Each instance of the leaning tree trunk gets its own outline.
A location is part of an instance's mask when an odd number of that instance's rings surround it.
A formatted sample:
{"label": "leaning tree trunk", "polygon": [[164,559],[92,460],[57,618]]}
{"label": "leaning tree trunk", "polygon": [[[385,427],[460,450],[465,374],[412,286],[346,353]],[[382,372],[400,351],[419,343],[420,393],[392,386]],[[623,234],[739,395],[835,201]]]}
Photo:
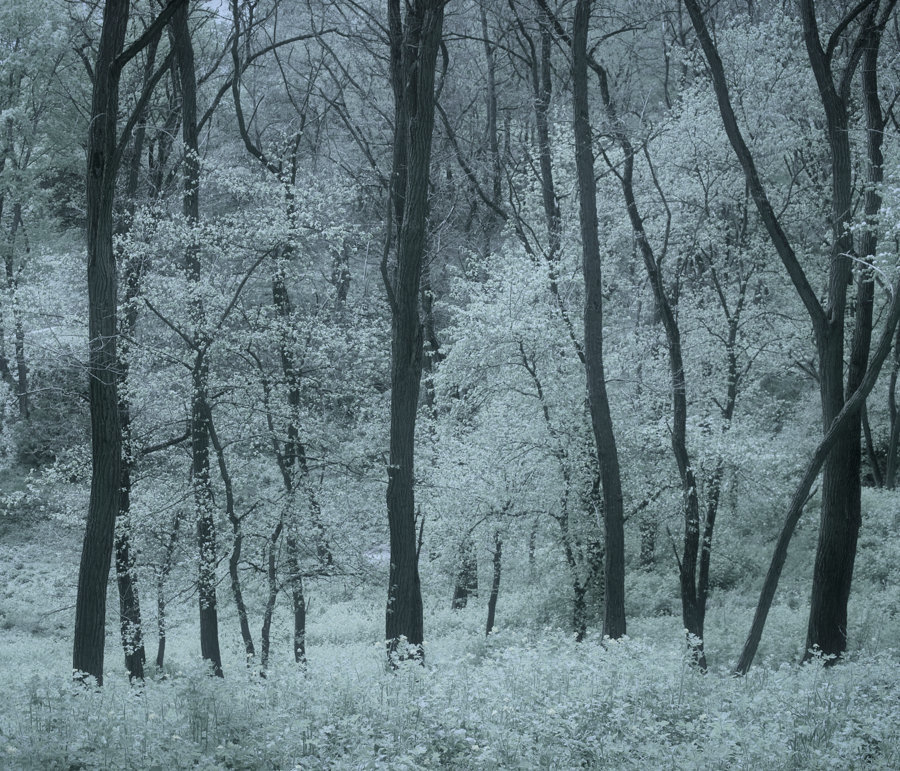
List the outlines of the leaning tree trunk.
{"label": "leaning tree trunk", "polygon": [[591,2],[580,0],[576,3],[572,42],[573,62],[573,98],[576,163],[579,187],[580,215],[585,286],[585,304],[584,319],[585,337],[584,350],[592,425],[598,456],[603,494],[605,542],[605,593],[603,634],[615,639],[626,635],[626,622],[624,600],[624,515],[619,462],[605,381],[603,357],[603,327],[602,264],[599,245],[594,164],[587,86],[587,34]]}
{"label": "leaning tree trunk", "polygon": [[[414,440],[423,355],[423,334],[419,316],[419,293],[426,239],[431,149],[434,114],[435,65],[442,34],[444,0],[416,0],[407,3],[405,21],[401,16],[399,0],[388,0],[392,84],[395,100],[394,152],[389,210],[398,220],[397,267],[392,278],[385,263],[382,269],[392,314],[390,454],[388,474],[387,504],[391,552],[385,629],[390,661],[407,654],[400,647],[401,637],[411,646],[414,658],[423,659],[423,613],[416,538],[414,489]],[[388,229],[389,238],[394,228],[389,220]]]}

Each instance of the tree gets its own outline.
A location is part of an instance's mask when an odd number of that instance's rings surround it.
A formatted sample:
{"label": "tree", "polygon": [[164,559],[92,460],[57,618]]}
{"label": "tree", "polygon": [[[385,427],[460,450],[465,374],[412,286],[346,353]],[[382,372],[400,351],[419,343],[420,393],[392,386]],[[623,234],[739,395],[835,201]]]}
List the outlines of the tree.
{"label": "tree", "polygon": [[[829,153],[831,242],[828,257],[827,296],[823,305],[781,221],[772,206],[752,152],[737,122],[722,62],[697,0],[684,0],[707,61],[725,131],[742,168],[761,219],[810,319],[816,344],[818,379],[824,432],[830,434],[837,429],[830,452],[824,460],[820,522],[806,644],[807,657],[814,648],[828,655],[841,656],[847,645],[847,611],[861,517],[861,476],[860,415],[854,411],[841,425],[836,422],[846,403],[845,393],[856,393],[866,376],[872,329],[873,276],[870,270],[858,271],[855,329],[848,351],[845,344],[848,308],[848,286],[852,284],[855,250],[851,231],[853,182],[850,136],[851,85],[865,50],[871,48],[866,67],[875,67],[881,34],[894,8],[895,0],[864,0],[839,20],[823,48],[814,0],[802,0],[799,5],[801,25],[809,66],[818,86]],[[844,47],[848,51],[842,71],[835,75],[836,56]],[[854,24],[858,31],[845,47],[845,37]],[[849,358],[845,389],[844,363]],[[878,130],[870,122],[869,131]]]}
{"label": "tree", "polygon": [[[431,150],[434,116],[436,59],[441,42],[445,0],[415,0],[407,5],[405,15],[401,15],[399,0],[388,0],[388,23],[392,88],[395,101],[393,155],[387,218],[387,242],[381,268],[392,316],[390,452],[388,471],[387,505],[391,553],[386,619],[386,635],[389,657],[406,655],[399,648],[401,636],[415,649],[414,657],[423,659],[423,614],[416,539],[416,513],[414,495],[414,440],[423,355],[423,331],[419,316],[420,283],[426,247]],[[396,267],[391,272],[386,259],[396,230]]]}
{"label": "tree", "polygon": [[[130,0],[106,0],[99,46],[95,66],[91,115],[87,151],[87,181],[86,185],[89,327],[89,395],[91,407],[92,472],[90,501],[80,564],[73,648],[73,668],[79,677],[92,676],[102,685],[106,615],[106,592],[118,509],[121,477],[121,432],[116,371],[117,353],[117,272],[113,243],[113,205],[124,140],[118,136],[119,90],[122,68],[162,32],[174,13],[186,0],[172,0],[140,37],[125,48]],[[145,87],[140,101],[145,103],[160,77],[154,77]],[[138,117],[135,110],[126,123],[122,136],[127,137]]]}
{"label": "tree", "polygon": [[587,374],[591,420],[599,462],[604,504],[603,509],[605,541],[605,595],[603,633],[614,639],[624,636],[626,631],[623,500],[618,455],[606,387],[603,359],[603,316],[602,265],[598,235],[594,159],[589,111],[587,73],[587,38],[592,0],[577,0],[573,23],[572,46],[573,96],[573,124],[578,181],[585,295],[584,326],[585,332],[584,355]]}

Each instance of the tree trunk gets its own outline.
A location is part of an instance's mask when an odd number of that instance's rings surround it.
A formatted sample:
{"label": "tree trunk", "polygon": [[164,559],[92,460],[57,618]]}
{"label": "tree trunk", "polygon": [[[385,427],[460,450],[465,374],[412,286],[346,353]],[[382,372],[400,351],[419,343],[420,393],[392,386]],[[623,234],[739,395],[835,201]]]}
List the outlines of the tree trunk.
{"label": "tree trunk", "polygon": [[77,676],[93,676],[100,685],[103,680],[107,587],[119,500],[121,445],[116,376],[116,339],[117,286],[112,217],[117,171],[116,157],[119,69],[115,61],[123,49],[129,13],[129,0],[106,0],[94,76],[92,106],[88,140],[86,189],[89,322],[89,360],[88,373],[91,422],[92,470],[90,499],[79,573],[73,648],[73,668]]}
{"label": "tree trunk", "polygon": [[584,321],[585,335],[584,350],[592,426],[597,450],[603,494],[605,545],[605,593],[603,634],[615,639],[625,636],[626,630],[624,575],[624,512],[618,456],[606,388],[603,358],[603,329],[602,264],[599,246],[594,166],[587,86],[587,33],[591,2],[579,0],[576,5],[572,39],[574,132],[579,191],[585,301]]}
{"label": "tree trunk", "polygon": [[[861,518],[861,420],[859,411],[852,415],[824,464],[819,536],[814,566],[805,658],[815,649],[827,655],[840,656],[847,646],[847,612]],[[833,237],[829,294],[830,317],[828,325],[818,334],[823,430],[828,430],[844,404],[844,334],[847,287],[852,274],[853,238],[849,231],[852,213],[853,178],[848,109],[849,93],[845,93],[844,84],[835,87],[830,63],[820,45],[813,0],[802,0],[800,7],[806,47],[822,100],[831,155],[832,189],[831,213]],[[866,13],[861,34],[865,42],[862,73],[862,90],[866,116],[867,158],[867,190],[864,203],[865,215],[870,221],[876,218],[882,202],[877,188],[883,177],[882,160],[883,122],[877,82],[877,66],[881,32],[876,27],[876,14],[880,3],[875,1]],[[855,328],[850,348],[846,393],[854,393],[861,383],[867,368],[873,320],[874,278],[871,268],[862,268],[858,273]],[[870,228],[860,239],[864,260],[875,253],[876,235]]]}
{"label": "tree trunk", "polygon": [[[131,552],[131,524],[130,507],[133,476],[136,466],[132,442],[131,417],[131,403],[129,385],[130,359],[130,343],[137,326],[137,314],[136,299],[139,293],[142,269],[140,263],[121,252],[117,258],[124,263],[125,291],[122,306],[117,370],[119,408],[122,442],[120,501],[116,527],[116,571],[120,605],[121,633],[125,662],[131,680],[143,680],[146,657],[143,640],[141,611],[133,556]],[[135,209],[146,130],[145,120],[147,111],[143,109],[138,117],[126,177],[125,196],[128,215],[119,227],[123,234],[130,226]],[[143,86],[149,87],[154,71],[158,37],[148,44],[144,67]]]}
{"label": "tree trunk", "polygon": [[491,591],[489,596],[487,620],[486,623],[486,635],[490,635],[494,629],[495,625],[495,617],[501,577],[502,557],[502,543],[501,536],[499,531],[495,531],[494,538],[495,545],[492,562],[493,568]]}
{"label": "tree trunk", "polygon": [[135,42],[123,51],[129,15],[130,0],[105,0],[102,27],[94,72],[92,104],[88,138],[86,187],[89,325],[89,396],[91,407],[92,474],[90,498],[79,572],[73,646],[73,669],[79,679],[87,674],[102,684],[105,639],[106,593],[113,547],[121,477],[121,438],[118,405],[116,368],[117,326],[117,279],[113,240],[113,206],[121,149],[117,144],[118,93],[121,70],[139,51],[157,37],[176,9],[182,6],[186,0],[172,0]]}
{"label": "tree trunk", "polygon": [[157,575],[157,611],[158,645],[156,657],[156,667],[158,672],[163,667],[166,647],[166,611],[165,584],[174,562],[174,553],[183,513],[179,511],[175,516],[166,545],[163,561]]}
{"label": "tree trunk", "polygon": [[243,533],[240,520],[236,518],[232,521],[233,531],[233,544],[229,562],[229,573],[232,592],[237,610],[241,635],[243,641],[248,667],[255,656],[255,649],[249,625],[248,616],[240,582],[239,565],[241,556],[243,540]]}
{"label": "tree trunk", "polygon": [[268,540],[267,549],[267,581],[268,591],[261,632],[261,676],[265,677],[269,662],[270,648],[270,630],[278,591],[276,567],[277,563],[277,544],[283,529],[283,519],[279,521]]}
{"label": "tree trunk", "polygon": [[[121,637],[126,666],[130,680],[143,680],[146,656],[143,640],[141,615],[135,575],[134,557],[131,551],[131,519],[127,508],[123,514],[122,505],[117,518],[115,539],[117,584],[119,595]],[[122,496],[127,495],[123,487]]]}
{"label": "tree trunk", "polygon": [[295,662],[305,668],[306,664],[305,648],[306,626],[306,607],[303,583],[303,576],[300,565],[299,546],[294,536],[286,536],[288,578],[291,589],[294,622],[293,649]]}
{"label": "tree trunk", "polygon": [[419,316],[419,291],[426,240],[431,149],[434,114],[435,63],[442,36],[444,0],[415,0],[408,4],[405,19],[401,17],[399,0],[388,0],[391,59],[391,77],[395,98],[394,152],[391,183],[393,216],[398,220],[397,268],[392,278],[385,263],[382,271],[392,313],[390,456],[386,499],[390,534],[391,555],[385,629],[390,661],[408,655],[399,646],[403,637],[415,658],[423,660],[423,614],[416,539],[414,489],[414,438],[423,356],[423,334]]}
{"label": "tree trunk", "polygon": [[459,610],[465,608],[470,596],[478,597],[478,572],[477,557],[471,534],[467,534],[460,546],[459,553],[459,566],[455,582],[451,606],[452,610]]}
{"label": "tree trunk", "polygon": [[13,207],[5,259],[6,283],[12,310],[14,333],[14,352],[16,367],[16,376],[13,380],[20,418],[28,422],[30,415],[30,409],[27,362],[25,356],[25,336],[21,305],[17,296],[18,290],[18,281],[15,263],[15,254],[19,231],[23,227],[21,203],[16,202]]}
{"label": "tree trunk", "polygon": [[[193,343],[196,353],[192,369],[191,433],[192,473],[194,493],[199,560],[198,565],[198,589],[201,656],[212,664],[214,675],[223,676],[218,630],[216,579],[217,549],[214,505],[211,484],[209,455],[211,412],[208,395],[208,340],[202,330],[205,318],[203,303],[199,291],[190,304],[189,310],[194,330]],[[186,155],[184,162],[183,212],[189,225],[196,226],[199,221],[199,145],[197,125],[196,80],[193,49],[188,24],[188,7],[182,4],[173,17],[172,38],[181,88],[182,106],[182,132]],[[186,248],[185,263],[188,282],[196,286],[202,280],[199,246],[192,243]]]}

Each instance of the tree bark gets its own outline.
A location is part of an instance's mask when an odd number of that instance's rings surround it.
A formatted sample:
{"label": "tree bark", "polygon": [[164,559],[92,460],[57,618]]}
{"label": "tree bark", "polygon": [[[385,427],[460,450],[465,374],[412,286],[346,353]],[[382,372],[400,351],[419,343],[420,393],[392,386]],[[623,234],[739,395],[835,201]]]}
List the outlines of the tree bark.
{"label": "tree bark", "polygon": [[603,494],[605,542],[605,593],[603,634],[614,639],[624,636],[626,631],[624,576],[624,517],[620,470],[605,380],[603,357],[603,326],[602,263],[599,245],[595,179],[587,84],[587,35],[590,13],[590,0],[579,0],[576,4],[572,40],[573,97],[575,149],[579,191],[585,298],[584,325],[585,336],[584,351],[592,425],[598,456]]}
{"label": "tree bark", "polygon": [[490,635],[494,629],[495,623],[496,608],[498,599],[501,576],[502,558],[502,539],[499,531],[495,531],[494,538],[495,543],[492,561],[493,568],[491,589],[489,597],[487,618],[486,625],[486,635]]}
{"label": "tree bark", "polygon": [[391,59],[391,77],[395,100],[394,151],[390,205],[398,230],[396,274],[392,277],[383,263],[383,275],[392,313],[390,456],[388,471],[387,505],[391,552],[385,627],[389,661],[408,654],[399,647],[404,637],[412,656],[423,661],[423,613],[416,538],[414,487],[414,437],[423,360],[423,332],[419,317],[419,292],[426,241],[431,150],[434,115],[435,63],[442,36],[444,0],[414,0],[408,3],[405,18],[401,17],[399,0],[388,0]]}

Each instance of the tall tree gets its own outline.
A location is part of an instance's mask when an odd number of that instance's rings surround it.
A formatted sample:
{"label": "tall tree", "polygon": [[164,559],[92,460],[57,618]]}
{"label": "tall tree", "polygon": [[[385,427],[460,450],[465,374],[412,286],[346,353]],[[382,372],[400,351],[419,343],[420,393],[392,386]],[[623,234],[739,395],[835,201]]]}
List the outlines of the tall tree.
{"label": "tall tree", "polygon": [[[741,165],[749,189],[772,242],[810,318],[818,357],[818,378],[824,433],[834,436],[831,449],[824,461],[819,537],[816,555],[806,649],[837,656],[845,651],[847,640],[847,610],[861,516],[861,473],[860,414],[854,411],[842,424],[836,420],[846,407],[844,361],[849,358],[850,366],[846,376],[846,393],[856,393],[867,374],[872,325],[870,277],[862,270],[857,292],[855,330],[848,351],[844,341],[855,252],[850,227],[852,215],[853,177],[850,138],[851,85],[866,47],[875,52],[866,56],[868,66],[875,66],[881,31],[892,14],[896,0],[862,0],[838,22],[823,48],[814,0],[799,1],[801,26],[810,68],[818,86],[830,159],[831,192],[830,207],[831,244],[828,256],[827,293],[822,304],[772,204],[734,113],[723,64],[697,0],[684,0],[708,64],[725,132]],[[847,53],[843,68],[836,73],[836,54],[845,49]],[[844,39],[853,28],[857,33],[848,41]]]}
{"label": "tall tree", "polygon": [[572,45],[573,98],[575,151],[579,194],[585,297],[584,322],[584,352],[592,426],[598,455],[604,503],[605,559],[604,567],[605,591],[603,634],[615,639],[626,634],[625,606],[624,519],[622,490],[618,455],[606,387],[603,353],[603,321],[602,264],[599,244],[594,161],[589,110],[587,71],[587,39],[592,0],[577,0],[573,24]]}
{"label": "tall tree", "polygon": [[[216,585],[217,543],[210,466],[210,453],[212,414],[208,393],[210,340],[205,329],[205,312],[201,292],[193,292],[190,311],[193,328],[193,346],[195,358],[192,368],[191,432],[192,476],[194,492],[198,549],[198,590],[201,656],[210,662],[216,675],[223,676],[218,630],[218,614]],[[199,221],[199,193],[200,171],[197,104],[197,81],[187,5],[181,5],[172,18],[172,39],[180,82],[182,102],[182,129],[185,154],[184,169],[183,212],[189,227],[195,227]],[[191,234],[185,256],[185,266],[188,281],[194,286],[201,282],[200,248]]]}
{"label": "tall tree", "polygon": [[[391,550],[386,620],[386,636],[389,656],[406,655],[399,647],[401,636],[414,648],[416,658],[423,658],[423,610],[419,575],[414,492],[414,437],[423,359],[423,330],[419,311],[420,283],[426,245],[431,149],[434,120],[436,56],[441,45],[445,0],[410,0],[403,15],[399,0],[388,0],[388,27],[390,47],[390,73],[395,105],[392,168],[387,217],[387,242],[381,269],[392,315],[390,454],[388,470],[387,505]],[[396,267],[390,271],[387,260],[396,228]]]}
{"label": "tall tree", "polygon": [[[106,594],[118,508],[121,476],[121,436],[116,369],[117,353],[117,273],[113,242],[113,205],[124,140],[118,137],[119,85],[123,67],[160,34],[172,15],[186,0],[172,0],[140,37],[125,48],[131,0],[106,0],[103,6],[103,21],[95,66],[90,126],[88,136],[86,189],[89,323],[89,392],[91,419],[92,471],[90,500],[80,565],[73,646],[73,668],[78,677],[93,676],[102,685],[106,618]],[[146,85],[137,105],[142,108],[159,78],[154,76]],[[127,120],[123,137],[127,137],[137,120],[137,108]]]}

